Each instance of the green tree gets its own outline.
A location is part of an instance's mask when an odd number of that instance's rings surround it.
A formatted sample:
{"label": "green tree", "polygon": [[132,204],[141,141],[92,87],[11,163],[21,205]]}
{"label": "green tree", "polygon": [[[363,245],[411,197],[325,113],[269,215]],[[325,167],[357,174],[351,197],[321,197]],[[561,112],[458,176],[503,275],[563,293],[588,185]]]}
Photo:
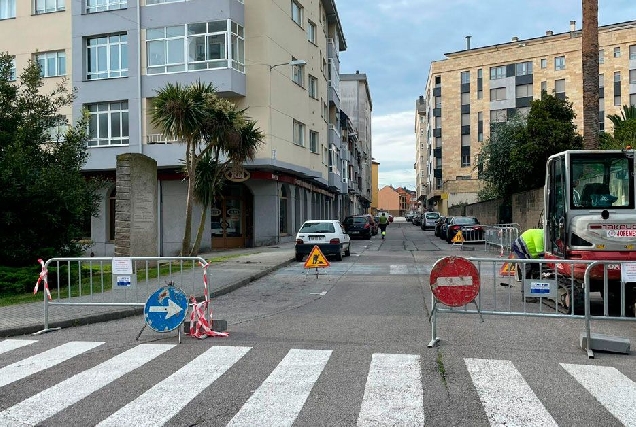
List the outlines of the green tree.
{"label": "green tree", "polygon": [[636,107],[624,105],[620,115],[616,114],[612,114],[607,116],[614,126],[613,135],[610,135],[605,132],[601,138],[601,148],[608,149],[625,149],[627,146],[636,147]]}
{"label": "green tree", "polygon": [[7,265],[31,265],[38,257],[47,258],[55,256],[78,256],[82,251],[82,239],[86,234],[86,225],[92,215],[96,215],[99,201],[96,190],[99,183],[86,179],[82,174],[81,169],[87,158],[87,116],[83,117],[61,137],[52,138],[49,130],[55,126],[68,125],[66,119],[59,114],[61,108],[71,105],[74,95],[63,82],[49,93],[43,93],[39,65],[31,61],[19,76],[19,81],[13,81],[11,68],[12,57],[4,52],[0,57],[0,207],[0,263]]}

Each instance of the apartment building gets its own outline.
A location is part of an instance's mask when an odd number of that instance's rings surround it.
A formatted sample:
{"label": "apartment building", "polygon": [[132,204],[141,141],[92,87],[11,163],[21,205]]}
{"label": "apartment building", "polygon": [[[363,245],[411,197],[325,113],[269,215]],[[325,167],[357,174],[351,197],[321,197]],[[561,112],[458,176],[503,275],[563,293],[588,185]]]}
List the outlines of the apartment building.
{"label": "apartment building", "polygon": [[[431,62],[425,93],[416,103],[416,148],[417,196],[426,201],[428,209],[436,209],[445,214],[449,206],[475,202],[482,183],[479,179],[477,163],[481,145],[489,137],[491,124],[503,122],[516,113],[524,114],[529,110],[530,102],[540,96],[542,89],[572,102],[577,116],[575,122],[579,132],[583,133],[581,49],[581,30],[576,28],[576,22],[571,21],[569,31],[560,33],[546,31],[545,35],[523,40],[516,37],[497,45],[471,48],[470,37],[466,37],[466,49],[446,54],[445,60]],[[599,27],[600,97],[599,108],[600,132],[610,125],[607,115],[618,113],[622,105],[636,105],[636,20]]]}
{"label": "apartment building", "polygon": [[[211,82],[219,94],[246,109],[266,137],[254,161],[244,164],[245,174],[227,186],[210,211],[201,248],[255,246],[293,240],[302,221],[314,218],[340,218],[345,212],[359,213],[353,199],[367,197],[367,187],[350,185],[352,172],[363,166],[355,154],[357,133],[351,122],[342,123],[339,54],[346,49],[346,42],[334,0],[274,0],[269,2],[234,0],[1,0],[0,5],[0,32],[22,36],[0,38],[0,49],[14,55],[17,74],[31,58],[42,63],[46,88],[66,79],[77,91],[77,97],[70,111],[61,112],[73,121],[86,109],[90,114],[87,173],[114,179],[118,154],[139,153],[156,160],[158,181],[157,238],[159,255],[178,253],[183,235],[186,187],[182,172],[183,144],[169,139],[152,125],[152,106],[156,91],[169,83],[191,84],[197,81]],[[91,236],[93,254],[106,256],[114,254],[116,195],[115,184],[104,190],[100,216],[92,219]],[[200,206],[195,206],[194,219],[200,215]]]}

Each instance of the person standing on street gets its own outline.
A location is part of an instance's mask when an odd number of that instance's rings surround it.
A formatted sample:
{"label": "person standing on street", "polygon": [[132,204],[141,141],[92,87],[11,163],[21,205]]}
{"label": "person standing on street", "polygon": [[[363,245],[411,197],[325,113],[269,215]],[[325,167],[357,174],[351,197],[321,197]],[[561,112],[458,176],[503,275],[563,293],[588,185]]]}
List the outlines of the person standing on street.
{"label": "person standing on street", "polygon": [[389,222],[385,212],[382,212],[379,218],[379,227],[381,231],[382,239],[383,240],[385,239],[386,231],[387,226]]}
{"label": "person standing on street", "polygon": [[[544,254],[544,229],[529,229],[524,232],[512,243],[511,248],[518,259],[535,259],[542,258]],[[517,264],[520,273],[523,271],[525,278],[532,278],[533,272],[539,273],[540,269],[540,264],[532,263]],[[526,302],[538,302],[537,298],[530,297],[525,299]],[[521,291],[523,297],[524,289],[522,285]],[[522,279],[520,274],[517,278]]]}

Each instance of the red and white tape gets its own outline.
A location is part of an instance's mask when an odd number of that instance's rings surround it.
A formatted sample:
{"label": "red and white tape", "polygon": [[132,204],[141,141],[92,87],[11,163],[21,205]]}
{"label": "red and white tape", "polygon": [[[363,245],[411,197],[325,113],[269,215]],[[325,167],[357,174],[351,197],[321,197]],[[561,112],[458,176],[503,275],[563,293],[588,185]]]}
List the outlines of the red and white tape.
{"label": "red and white tape", "polygon": [[52,299],[51,294],[48,287],[48,271],[45,263],[42,259],[38,259],[38,262],[41,264],[42,268],[37,281],[34,288],[34,295],[38,293],[39,285],[43,281],[44,291],[50,301]]}
{"label": "red and white tape", "polygon": [[196,300],[192,295],[191,299],[192,311],[190,317],[190,326],[189,335],[201,339],[209,337],[228,337],[230,333],[224,332],[220,332],[214,331],[210,325],[210,323],[206,318],[206,308],[208,304],[208,301],[204,301],[198,304]]}

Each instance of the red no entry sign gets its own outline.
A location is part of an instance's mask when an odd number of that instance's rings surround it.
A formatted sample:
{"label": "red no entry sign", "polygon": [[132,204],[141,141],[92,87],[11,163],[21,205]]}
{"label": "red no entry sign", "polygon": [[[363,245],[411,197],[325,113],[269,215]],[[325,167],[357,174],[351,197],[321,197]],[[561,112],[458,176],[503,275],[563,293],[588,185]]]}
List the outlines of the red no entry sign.
{"label": "red no entry sign", "polygon": [[433,267],[430,276],[430,284],[433,295],[442,303],[451,307],[457,307],[465,305],[473,301],[479,293],[480,285],[479,273],[475,265],[466,259],[460,257],[450,256],[438,260]]}

